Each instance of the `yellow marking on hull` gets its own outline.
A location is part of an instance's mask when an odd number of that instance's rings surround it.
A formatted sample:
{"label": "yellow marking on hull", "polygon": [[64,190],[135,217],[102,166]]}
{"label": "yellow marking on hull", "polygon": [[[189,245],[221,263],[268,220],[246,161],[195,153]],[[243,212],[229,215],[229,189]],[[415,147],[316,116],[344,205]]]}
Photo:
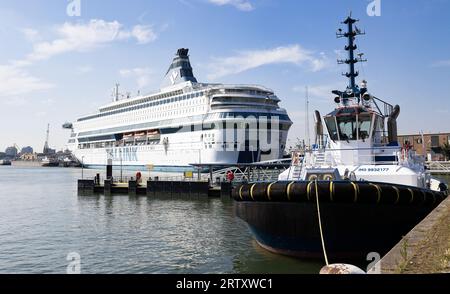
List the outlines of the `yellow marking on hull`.
{"label": "yellow marking on hull", "polygon": [[394,204],[398,204],[400,197],[400,192],[398,188],[394,186],[391,187],[396,191],[397,197],[397,198]]}
{"label": "yellow marking on hull", "polygon": [[243,186],[242,184],[239,190],[239,195],[241,200],[243,200],[242,194],[242,190]]}
{"label": "yellow marking on hull", "polygon": [[312,182],[309,182],[307,186],[307,199],[310,200],[311,186]]}
{"label": "yellow marking on hull", "polygon": [[287,197],[289,201],[291,200],[290,196],[290,192],[291,186],[296,182],[292,181],[294,182],[289,183],[287,187]]}
{"label": "yellow marking on hull", "polygon": [[414,193],[412,189],[408,188],[407,188],[411,195],[411,199],[410,202],[411,204],[414,200]]}
{"label": "yellow marking on hull", "polygon": [[267,196],[268,200],[271,200],[271,195],[269,194],[271,194],[270,190],[273,184],[277,183],[275,182],[274,182],[270,184],[269,185],[267,189]]}
{"label": "yellow marking on hull", "polygon": [[377,190],[378,197],[377,202],[378,203],[380,203],[381,197],[381,188],[377,185],[371,183],[368,185],[374,186]]}
{"label": "yellow marking on hull", "polygon": [[334,185],[333,181],[330,181],[330,187],[329,185],[330,193],[330,200],[333,201],[334,189]]}
{"label": "yellow marking on hull", "polygon": [[255,200],[253,196],[253,190],[256,184],[256,183],[252,185],[250,191],[250,195],[253,201],[254,200]]}
{"label": "yellow marking on hull", "polygon": [[358,199],[359,189],[356,183],[352,182],[351,183],[354,189],[354,202],[357,202]]}

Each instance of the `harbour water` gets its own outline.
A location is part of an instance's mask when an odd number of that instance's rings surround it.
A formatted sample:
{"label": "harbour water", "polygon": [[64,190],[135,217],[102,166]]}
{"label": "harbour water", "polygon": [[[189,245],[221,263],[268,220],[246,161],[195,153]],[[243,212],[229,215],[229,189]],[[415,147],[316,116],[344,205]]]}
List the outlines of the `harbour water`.
{"label": "harbour water", "polygon": [[[317,273],[324,263],[299,260],[272,254],[260,248],[254,241],[245,223],[233,215],[233,204],[231,200],[211,199],[177,199],[119,196],[77,196],[77,180],[81,175],[81,169],[0,167],[0,273],[65,273],[69,263],[67,256],[72,253],[79,254],[81,263],[81,273],[173,273],[178,274],[205,273]],[[96,171],[84,169],[84,176],[92,178]]]}

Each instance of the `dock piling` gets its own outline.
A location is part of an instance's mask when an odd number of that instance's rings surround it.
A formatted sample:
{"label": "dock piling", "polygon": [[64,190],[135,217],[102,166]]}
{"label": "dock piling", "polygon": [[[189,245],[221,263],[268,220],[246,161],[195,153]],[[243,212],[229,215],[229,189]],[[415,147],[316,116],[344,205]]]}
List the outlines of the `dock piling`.
{"label": "dock piling", "polygon": [[128,194],[131,196],[136,196],[137,194],[137,181],[135,180],[130,180],[128,183]]}
{"label": "dock piling", "polygon": [[113,179],[109,178],[105,180],[104,181],[104,193],[106,196],[110,196],[112,191],[111,192],[112,188],[112,180]]}
{"label": "dock piling", "polygon": [[112,178],[113,167],[112,163],[113,163],[112,159],[108,159],[107,161],[106,174],[106,178],[108,179]]}

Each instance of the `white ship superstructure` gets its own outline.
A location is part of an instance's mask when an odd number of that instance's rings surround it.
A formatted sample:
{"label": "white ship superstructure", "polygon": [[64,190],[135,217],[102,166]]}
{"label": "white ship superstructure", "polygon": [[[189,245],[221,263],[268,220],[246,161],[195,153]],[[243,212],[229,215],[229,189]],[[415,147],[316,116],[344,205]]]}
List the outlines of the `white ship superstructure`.
{"label": "white ship superstructure", "polygon": [[432,178],[424,163],[424,158],[416,155],[409,143],[399,144],[397,133],[397,118],[400,113],[400,106],[394,106],[370,94],[367,87],[367,81],[363,80],[359,88],[354,79],[360,74],[355,69],[355,63],[366,61],[362,59],[362,53],[357,58],[354,51],[357,47],[354,38],[362,33],[353,24],[358,21],[349,17],[343,23],[347,25],[348,31],[339,30],[337,36],[347,38],[348,44],[345,48],[348,53],[348,59],[338,61],[339,64],[346,64],[350,67],[346,75],[350,81],[345,91],[336,90],[331,92],[335,95],[336,108],[323,118],[325,123],[325,133],[320,113],[316,110],[315,115],[316,142],[315,148],[307,151],[302,161],[294,154],[293,166],[279,176],[280,180],[292,181],[296,180],[311,181],[315,180],[330,181],[338,179],[375,183],[386,183],[434,190],[435,191],[446,190],[445,184],[436,179]]}
{"label": "white ship superstructure", "polygon": [[236,164],[278,159],[282,157],[285,147],[288,131],[292,123],[285,110],[279,107],[280,101],[273,91],[261,86],[251,85],[230,85],[198,83],[192,72],[187,49],[179,49],[164,79],[160,92],[153,94],[118,100],[118,94],[113,102],[100,108],[96,114],[81,117],[75,123],[67,123],[64,127],[72,130],[68,146],[78,160],[88,166],[105,166],[109,158],[113,159],[113,164],[138,168],[147,167],[167,169],[176,168],[190,168],[192,164]]}

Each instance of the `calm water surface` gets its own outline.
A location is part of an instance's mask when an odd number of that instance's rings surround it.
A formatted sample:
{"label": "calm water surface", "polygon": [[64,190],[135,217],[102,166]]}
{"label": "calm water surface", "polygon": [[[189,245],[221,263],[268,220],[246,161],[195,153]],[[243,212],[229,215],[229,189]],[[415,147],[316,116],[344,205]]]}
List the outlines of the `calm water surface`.
{"label": "calm water surface", "polygon": [[[317,273],[323,264],[319,262],[308,262],[272,254],[260,248],[253,240],[245,223],[233,215],[232,202],[218,199],[172,199],[119,196],[77,196],[77,180],[81,175],[81,169],[0,167],[0,273],[65,273],[68,265],[67,255],[73,251],[81,255],[81,273],[294,273]],[[84,170],[84,175],[90,177],[96,173],[92,170]]]}

